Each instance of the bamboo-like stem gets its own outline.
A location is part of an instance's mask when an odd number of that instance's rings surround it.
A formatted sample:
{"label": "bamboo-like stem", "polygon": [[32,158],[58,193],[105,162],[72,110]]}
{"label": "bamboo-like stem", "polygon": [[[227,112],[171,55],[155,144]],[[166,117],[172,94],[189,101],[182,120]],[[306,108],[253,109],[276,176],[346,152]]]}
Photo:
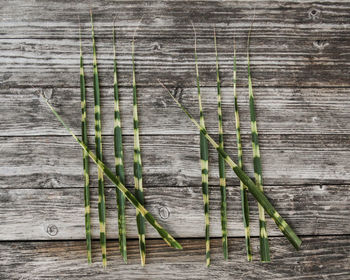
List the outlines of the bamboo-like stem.
{"label": "bamboo-like stem", "polygon": [[[133,83],[133,114],[134,136],[134,177],[135,195],[139,202],[144,206],[144,198],[142,180],[142,166],[140,145],[139,136],[139,127],[138,112],[137,91],[136,80],[134,55],[135,43],[134,44],[136,29],[134,35],[132,42],[132,61]],[[138,231],[139,241],[139,245],[141,261],[141,265],[143,266],[145,265],[146,253],[145,232],[145,228],[144,219],[140,212],[136,210],[137,227]]]}
{"label": "bamboo-like stem", "polygon": [[[119,105],[119,92],[117,74],[116,44],[115,33],[115,28],[113,24],[113,41],[114,63],[114,146],[115,160],[116,174],[119,178],[120,182],[125,186],[125,178],[123,158],[123,149],[122,136],[121,119]],[[120,252],[122,256],[125,263],[127,263],[127,255],[126,232],[125,203],[125,197],[121,191],[116,187],[116,193],[118,212],[118,220],[119,242]]]}
{"label": "bamboo-like stem", "polygon": [[[97,64],[97,59],[95,41],[93,20],[92,11],[90,11],[91,21],[92,38],[93,44],[93,79],[94,95],[94,99],[95,107],[94,105],[95,123],[95,135],[96,155],[98,160],[102,161],[102,149],[101,124],[100,101],[100,94],[98,73]],[[98,194],[99,198],[98,203],[99,221],[100,227],[100,242],[102,253],[103,268],[107,266],[106,249],[106,226],[105,222],[106,218],[105,196],[104,191],[104,185],[103,170],[98,167]]]}
{"label": "bamboo-like stem", "polygon": [[[87,247],[87,260],[90,265],[92,263],[91,250],[91,234],[90,211],[90,192],[89,169],[89,157],[87,153],[83,150],[83,159],[84,181],[84,195],[85,217],[85,227]],[[86,108],[86,88],[85,83],[84,68],[82,48],[81,29],[80,24],[79,27],[80,51],[80,81],[81,103],[81,110],[82,116],[81,120],[82,138],[82,142],[86,145],[88,145],[87,129]]]}
{"label": "bamboo-like stem", "polygon": [[205,128],[200,125],[185,108],[171,93],[159,80],[160,84],[167,92],[174,101],[183,111],[190,119],[192,122],[205,137],[209,142],[223,157],[226,163],[230,166],[237,176],[247,187],[249,191],[254,197],[262,206],[268,214],[274,221],[278,227],[281,231],[294,247],[298,250],[302,242],[292,229],[287,223],[280,215],[262,191],[255,184],[249,177],[228,155],[213,139],[207,132]]}
{"label": "bamboo-like stem", "polygon": [[[226,190],[226,183],[225,166],[225,162],[221,154],[218,154],[219,168],[220,185],[221,199],[221,216],[222,238],[224,258],[227,260],[228,258],[228,251],[227,228],[227,213]],[[218,111],[218,115],[219,123],[218,121],[219,137],[219,146],[224,150],[224,136],[222,120],[221,94],[221,85],[219,71],[218,50],[217,52],[216,33],[214,27],[214,43],[216,59],[216,65],[217,87],[217,95]]]}
{"label": "bamboo-like stem", "polygon": [[[250,115],[251,123],[252,148],[253,152],[254,174],[255,178],[255,182],[261,191],[263,191],[263,182],[261,161],[259,145],[258,134],[254,101],[254,97],[253,92],[251,75],[250,68],[249,49],[250,45],[250,41],[251,27],[248,34],[247,47],[247,60],[248,76],[249,98]],[[259,217],[259,225],[260,229],[259,233],[260,241],[260,256],[262,262],[270,262],[270,253],[267,232],[266,227],[265,212],[263,207],[258,203]]]}
{"label": "bamboo-like stem", "polygon": [[[238,105],[237,98],[236,83],[237,85],[236,72],[236,45],[234,40],[234,54],[233,77],[233,83],[234,105],[235,120],[236,136],[237,147],[238,159],[238,165],[243,171],[243,165],[242,146],[240,128],[240,123]],[[252,261],[252,249],[250,239],[249,215],[248,191],[248,189],[241,180],[240,182],[240,188],[241,198],[242,210],[243,222],[245,230],[245,238],[247,258],[248,261]]]}
{"label": "bamboo-like stem", "polygon": [[73,132],[65,123],[45,97],[45,102],[49,107],[58,120],[65,128],[71,135],[75,140],[88,155],[99,168],[124,195],[130,202],[141,214],[159,234],[168,245],[174,248],[178,249],[182,249],[182,246],[161,226],[148,211],[128,189],[122,184],[117,176],[100,160],[97,157]]}
{"label": "bamboo-like stem", "polygon": [[[200,133],[200,156],[202,179],[202,192],[204,204],[205,224],[205,231],[206,253],[206,263],[207,267],[210,266],[210,230],[209,207],[209,198],[208,175],[208,143],[204,136]],[[192,23],[194,34],[194,52],[195,60],[196,78],[196,82],[198,94],[198,99],[200,115],[200,123],[202,127],[205,127],[205,123],[202,105],[201,98],[200,86],[199,77],[198,63],[197,54],[197,43],[196,32],[193,23]]]}

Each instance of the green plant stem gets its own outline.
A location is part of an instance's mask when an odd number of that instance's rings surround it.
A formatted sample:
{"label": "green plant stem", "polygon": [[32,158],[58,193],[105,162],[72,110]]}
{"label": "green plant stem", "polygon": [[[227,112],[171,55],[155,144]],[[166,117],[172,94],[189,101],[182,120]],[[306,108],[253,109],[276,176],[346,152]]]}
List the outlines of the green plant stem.
{"label": "green plant stem", "polygon": [[58,120],[65,128],[71,135],[75,140],[88,155],[99,168],[124,195],[130,202],[141,214],[159,234],[169,246],[178,249],[182,249],[182,246],[161,226],[154,218],[144,207],[132,193],[122,184],[117,176],[100,160],[97,157],[73,132],[65,123],[49,102],[46,98],[45,101],[49,107]]}
{"label": "green plant stem", "polygon": [[[251,28],[248,35],[247,46],[247,58],[248,76],[249,98],[250,115],[251,123],[252,146],[253,154],[254,170],[255,182],[261,191],[263,191],[263,183],[262,172],[261,159],[259,145],[257,125],[256,121],[256,117],[253,92],[251,75],[250,68],[249,50],[250,44],[250,38]],[[260,229],[259,233],[260,241],[260,254],[262,262],[270,262],[270,253],[267,232],[266,228],[265,211],[263,207],[258,203],[259,217],[259,225]]]}
{"label": "green plant stem", "polygon": [[293,246],[297,249],[299,249],[302,242],[292,229],[287,223],[280,215],[262,191],[255,184],[249,177],[228,155],[212,138],[207,132],[205,128],[200,125],[185,108],[171,93],[159,80],[160,85],[164,88],[174,101],[183,111],[190,119],[192,122],[198,129],[206,138],[209,142],[223,157],[225,161],[232,169],[238,177],[247,187],[249,191],[254,197],[262,206],[268,214],[274,221],[278,227],[285,236]]}
{"label": "green plant stem", "polygon": [[[134,175],[135,195],[139,202],[144,206],[144,198],[142,180],[142,166],[140,145],[139,136],[139,126],[138,113],[137,92],[134,55],[134,37],[132,43],[132,59],[133,81],[133,114],[134,136]],[[144,219],[140,212],[136,210],[137,225],[139,240],[139,244],[141,261],[141,265],[144,266],[145,264],[146,253],[145,234],[145,228]]]}
{"label": "green plant stem", "polygon": [[[97,61],[95,41],[93,19],[92,13],[90,10],[91,20],[91,24],[93,47],[93,77],[94,97],[94,101],[95,105],[94,109],[95,119],[95,135],[96,155],[98,160],[102,161],[102,149],[101,124],[100,101],[100,94],[98,72],[97,65]],[[102,253],[103,267],[107,267],[106,248],[106,223],[105,225],[106,217],[106,213],[104,187],[104,183],[103,172],[101,168],[98,168],[98,198],[99,196],[98,205],[99,218],[100,230],[100,242]]]}
{"label": "green plant stem", "polygon": [[[209,199],[208,176],[208,143],[204,136],[200,133],[200,159],[201,163],[202,185],[202,192],[204,204],[205,224],[205,231],[206,253],[206,263],[207,267],[210,266],[210,229],[209,206]],[[196,32],[194,26],[193,26],[195,41],[194,51],[195,59],[196,78],[196,82],[198,94],[198,99],[200,115],[200,123],[202,127],[205,127],[205,123],[202,105],[200,88],[199,75],[197,55],[197,43]]]}
{"label": "green plant stem", "polygon": [[[91,234],[90,211],[90,192],[89,169],[89,157],[87,153],[83,150],[83,160],[84,182],[84,194],[85,216],[85,227],[87,247],[87,260],[90,265],[92,263],[91,250]],[[88,145],[87,129],[86,110],[86,90],[84,72],[84,67],[82,50],[81,29],[79,25],[80,52],[80,81],[81,103],[81,110],[82,116],[81,120],[82,138],[82,142],[86,145]]]}
{"label": "green plant stem", "polygon": [[[115,160],[116,174],[123,185],[125,185],[125,177],[123,159],[123,149],[122,136],[121,119],[119,105],[119,92],[117,74],[116,46],[115,32],[115,28],[113,24],[113,41],[114,63],[114,146]],[[122,256],[125,263],[127,263],[127,255],[126,232],[125,204],[125,197],[121,191],[116,187],[116,194],[118,210],[118,220],[119,242],[120,252]]]}
{"label": "green plant stem", "polygon": [[[227,213],[226,190],[226,183],[225,166],[225,162],[221,154],[218,154],[219,168],[220,185],[221,197],[221,216],[222,238],[224,258],[227,260],[228,258],[228,251],[227,228]],[[214,30],[214,43],[216,59],[216,65],[217,87],[217,101],[218,105],[219,133],[219,146],[224,150],[224,136],[222,120],[221,94],[221,86],[219,73],[218,50],[217,52],[216,36],[215,27]]]}
{"label": "green plant stem", "polygon": [[[241,198],[242,210],[243,222],[245,230],[245,238],[247,258],[248,261],[252,261],[252,249],[250,239],[249,215],[248,191],[248,189],[241,180],[240,182],[240,188]],[[237,148],[238,158],[238,165],[243,171],[243,165],[242,146],[240,128],[239,110],[238,109],[237,95],[236,86],[237,82],[236,77],[236,46],[234,41],[234,55],[233,78],[233,82],[234,104],[235,119],[236,135]]]}

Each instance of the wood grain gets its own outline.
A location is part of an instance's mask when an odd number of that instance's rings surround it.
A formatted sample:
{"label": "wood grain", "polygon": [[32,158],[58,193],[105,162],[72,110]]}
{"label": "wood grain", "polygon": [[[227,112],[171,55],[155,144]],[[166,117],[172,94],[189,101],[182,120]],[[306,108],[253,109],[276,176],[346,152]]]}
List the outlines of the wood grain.
{"label": "wood grain", "polygon": [[[330,184],[349,184],[348,160],[350,156],[350,144],[349,135],[261,135],[260,140],[261,154],[265,185]],[[0,137],[1,142],[0,173],[0,188],[74,188],[82,186],[82,150],[73,140],[71,136],[35,137]],[[199,157],[199,135],[156,135],[140,137],[143,159],[144,187],[173,186],[200,186],[201,176]],[[124,136],[124,144],[126,183],[129,186],[133,185],[133,159],[132,155],[133,147],[133,136]],[[209,152],[209,184],[217,186],[219,181],[217,158],[217,152],[211,148]],[[113,141],[112,136],[105,136],[103,140],[104,148],[104,161],[110,169],[114,170]],[[249,136],[243,136],[243,154],[246,165],[245,170],[253,178],[252,154]],[[225,148],[236,161],[236,146],[234,136],[226,136],[225,143]],[[227,165],[227,172],[228,184],[238,184],[238,178]],[[90,166],[92,180],[97,179],[97,168],[92,162]],[[93,137],[90,137],[90,146],[94,151],[93,142]],[[96,187],[96,180],[91,184]]]}
{"label": "wood grain", "polygon": [[[0,2],[0,145],[0,279],[296,279],[350,279],[350,246],[349,191],[350,125],[350,67],[349,0],[327,1],[105,1],[101,0],[72,2],[59,0],[35,1],[14,0]],[[127,204],[127,222],[129,265],[124,265],[118,253],[115,190],[109,181],[106,185],[108,250],[110,264],[108,270],[102,270],[97,239],[94,244],[94,264],[89,268],[85,262],[84,219],[81,151],[39,98],[42,93],[51,102],[74,131],[80,134],[80,117],[78,16],[82,24],[83,47],[87,80],[89,133],[93,144],[92,55],[89,9],[94,12],[102,101],[102,120],[105,162],[114,167],[112,138],[113,132],[113,77],[112,22],[116,17],[118,64],[127,179],[127,187],[132,188],[132,94],[131,39],[140,19],[144,16],[136,35],[136,71],[139,88],[139,108],[141,144],[143,154],[146,206],[165,227],[181,241],[185,251],[170,250],[148,226],[147,267],[140,269],[134,212],[131,206]],[[193,53],[194,41],[191,21],[195,25],[198,38],[198,57],[204,109],[208,131],[216,138],[217,130],[216,83],[213,27],[217,30],[225,139],[225,148],[236,159],[232,92],[233,36],[238,46],[238,98],[240,109],[244,159],[248,174],[252,175],[252,165],[245,51],[247,35],[255,12],[251,41],[251,64],[266,193],[303,240],[302,249],[297,253],[268,219],[272,264],[258,263],[258,237],[257,205],[250,196],[253,243],[255,262],[248,264],[245,256],[238,181],[232,172],[228,170],[228,219],[230,260],[223,262],[220,235],[220,202],[216,151],[210,150],[210,180],[212,252],[212,266],[205,269],[202,201],[200,189],[199,142],[198,132],[159,86],[158,79],[165,83],[195,117],[199,115],[195,85]],[[93,237],[98,238],[96,168],[91,164]]]}
{"label": "wood grain", "polygon": [[[325,134],[350,134],[350,113],[348,109],[350,105],[349,91],[345,88],[296,88],[258,88],[254,89],[258,125],[260,135],[269,134],[283,135],[288,134],[306,135]],[[64,135],[68,134],[42,100],[41,94],[45,95],[67,123],[76,133],[80,135],[80,95],[79,88],[56,88],[44,89],[40,88],[14,89],[0,88],[0,102],[2,110],[0,117],[0,136]],[[139,88],[139,107],[140,131],[141,135],[159,135],[198,134],[197,129],[158,84],[155,88]],[[216,88],[202,88],[203,105],[207,128],[210,133],[216,135],[218,127],[216,100]],[[102,131],[103,135],[113,135],[113,87],[101,89]],[[124,135],[133,135],[132,114],[132,88],[122,88],[120,93],[123,131]],[[190,112],[199,119],[199,113],[196,92],[196,88],[185,88],[180,85],[173,84],[168,86]],[[231,87],[224,87],[222,91],[223,123],[225,134],[234,134],[233,93]],[[250,120],[247,88],[238,88],[238,100],[240,112],[242,134],[250,134]],[[88,89],[87,95],[89,134],[94,136],[93,94],[92,89]]]}
{"label": "wood grain", "polygon": [[289,248],[284,238],[270,238],[272,263],[262,265],[258,260],[258,238],[252,238],[254,257],[253,263],[248,263],[245,258],[244,238],[229,238],[229,260],[224,262],[221,249],[221,239],[212,239],[212,262],[209,270],[205,266],[204,258],[205,248],[204,239],[190,239],[181,240],[184,250],[180,251],[169,248],[159,240],[149,240],[147,250],[147,265],[142,269],[139,264],[139,254],[136,240],[128,242],[128,266],[122,262],[116,240],[112,240],[107,243],[109,261],[108,268],[103,270],[100,259],[97,241],[93,243],[93,264],[89,267],[85,261],[85,241],[43,242],[16,242],[0,243],[0,278],[5,279],[94,279],[174,279],[285,279],[291,280],[330,279],[348,280],[350,276],[350,255],[350,239],[345,236],[333,237],[322,236],[318,237],[305,237],[303,250],[299,252]]}
{"label": "wood grain", "polygon": [[[31,86],[56,87],[79,86],[76,77],[78,71],[78,15],[83,25],[85,62],[92,64],[91,49],[89,9],[94,10],[96,21],[96,33],[101,84],[105,86],[112,82],[112,21],[116,16],[118,26],[119,80],[122,85],[131,85],[131,39],[135,28],[143,15],[143,20],[137,34],[136,50],[137,82],[140,86],[155,86],[158,78],[168,83],[176,82],[188,87],[194,85],[194,76],[193,53],[193,33],[191,22],[193,20],[198,32],[198,49],[202,86],[215,86],[215,59],[212,35],[214,25],[217,29],[222,85],[227,86],[232,84],[232,59],[233,37],[236,36],[238,51],[238,84],[246,83],[246,68],[245,55],[246,39],[255,8],[256,14],[251,44],[251,58],[253,81],[256,86],[349,86],[349,54],[350,42],[347,15],[350,11],[350,4],[345,1],[320,4],[311,2],[301,3],[294,3],[275,1],[222,2],[212,1],[208,2],[192,1],[190,6],[187,1],[148,1],[144,4],[138,1],[109,2],[97,1],[74,4],[60,1],[36,2],[28,6],[24,0],[16,0],[4,4],[0,14],[5,20],[1,24],[0,60],[7,64],[7,68],[0,68],[0,75],[3,86],[12,87],[24,87]],[[85,72],[92,75],[91,69]]]}
{"label": "wood grain", "polygon": [[[0,189],[0,198],[1,206],[0,219],[6,227],[0,227],[0,240],[35,240],[58,239],[84,239],[84,222],[83,193],[82,188],[52,189]],[[348,190],[348,186],[340,185],[305,185],[303,186],[266,186],[266,194],[272,201],[281,214],[295,230],[297,234],[303,235],[350,234],[350,219],[348,214],[350,210]],[[145,188],[145,206],[174,236],[183,238],[203,237],[204,231],[204,220],[202,208],[200,186],[196,187],[169,187]],[[244,230],[242,222],[239,186],[228,187],[228,230],[229,236],[244,236]],[[210,191],[210,197],[211,237],[221,237],[220,220],[220,192],[218,186],[211,186]],[[107,238],[117,238],[117,214],[115,194],[115,188],[106,188],[107,222]],[[98,239],[97,189],[92,189],[92,236]],[[128,238],[136,238],[137,234],[133,207],[127,202],[127,230]],[[252,234],[258,236],[258,222],[257,203],[250,196]],[[270,236],[281,235],[278,229],[271,219],[268,219],[268,229]],[[159,238],[158,234],[147,224],[147,237],[152,238]]]}

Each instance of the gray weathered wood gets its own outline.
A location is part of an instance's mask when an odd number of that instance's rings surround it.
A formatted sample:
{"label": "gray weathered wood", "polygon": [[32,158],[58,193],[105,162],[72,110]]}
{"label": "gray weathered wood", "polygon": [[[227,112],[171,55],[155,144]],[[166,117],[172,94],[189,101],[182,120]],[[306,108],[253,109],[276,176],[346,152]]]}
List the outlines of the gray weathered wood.
{"label": "gray weathered wood", "polygon": [[[311,1],[93,1],[36,1],[15,0],[0,2],[0,144],[0,279],[231,279],[349,279],[350,223],[349,215],[350,101],[349,95],[350,77],[350,4],[348,0],[315,2]],[[85,259],[81,151],[39,99],[39,92],[47,97],[75,132],[80,132],[78,15],[81,21],[88,90],[89,135],[93,135],[91,35],[89,13],[90,8],[94,11],[102,96],[102,115],[105,162],[114,167],[112,144],[113,125],[112,58],[112,20],[116,17],[118,59],[122,117],[125,146],[127,185],[132,186],[131,38],[140,18],[144,15],[136,36],[136,66],[139,89],[141,142],[143,154],[146,206],[172,234],[180,238],[185,250],[181,252],[168,248],[153,230],[148,228],[148,244],[148,266],[140,270],[137,241],[128,240],[129,266],[122,264],[115,239],[109,241],[108,251],[110,266],[106,272],[100,268],[98,242],[94,243],[94,265],[88,268]],[[157,80],[161,79],[196,117],[198,113],[194,74],[192,20],[197,30],[199,65],[206,121],[209,131],[215,136],[217,131],[215,56],[212,36],[214,25],[217,30],[221,76],[223,88],[223,118],[227,151],[236,159],[233,117],[232,74],[233,37],[236,37],[238,52],[238,90],[245,161],[248,173],[252,174],[245,50],[247,35],[255,10],[256,14],[251,43],[251,61],[265,182],[266,193],[304,241],[301,251],[295,251],[269,219],[272,264],[258,263],[258,238],[252,238],[256,262],[246,263],[245,256],[238,183],[233,173],[228,170],[230,261],[223,262],[220,239],[212,238],[212,267],[205,270],[202,207],[201,201],[198,132],[159,86]],[[211,149],[210,184],[212,237],[220,237],[220,204],[216,152]],[[117,238],[115,189],[107,182],[107,232],[109,238]],[[92,184],[93,236],[98,237],[96,181],[96,167],[91,164]],[[128,237],[136,238],[134,210],[127,204]],[[251,204],[252,234],[257,237],[257,207],[255,202]]]}
{"label": "gray weathered wood", "polygon": [[350,276],[350,239],[346,236],[333,237],[335,236],[304,237],[304,248],[300,251],[291,250],[284,238],[270,238],[272,263],[268,264],[261,264],[258,260],[258,238],[252,238],[253,248],[255,258],[252,263],[248,263],[245,258],[244,238],[229,238],[229,261],[223,261],[221,246],[221,239],[212,239],[212,261],[209,270],[204,266],[205,246],[204,239],[198,239],[180,240],[185,250],[181,251],[172,249],[163,244],[160,240],[149,240],[147,250],[147,265],[141,269],[139,263],[139,252],[136,240],[128,242],[128,265],[124,264],[120,256],[116,241],[108,241],[107,248],[109,265],[107,269],[102,268],[99,253],[98,242],[93,242],[93,265],[87,266],[85,259],[85,241],[47,242],[16,242],[0,243],[0,278],[5,279],[105,279],[130,279],[134,280],[153,279],[242,279],[269,279],[310,280],[327,279],[348,280]]}
{"label": "gray weathered wood", "polygon": [[[0,189],[0,220],[5,226],[0,227],[0,240],[34,240],[57,239],[84,239],[84,222],[83,193],[82,188],[69,188],[65,189]],[[300,235],[350,234],[350,218],[348,214],[350,210],[348,186],[340,185],[307,185],[303,186],[265,186],[266,193],[280,212],[296,231]],[[148,209],[174,236],[183,238],[196,237],[203,237],[204,228],[200,186],[196,187],[169,187],[145,188],[145,204]],[[241,212],[239,186],[228,187],[228,230],[229,236],[244,236]],[[221,237],[220,218],[220,192],[218,186],[212,186],[210,190],[211,228],[211,237]],[[114,188],[108,188],[106,192],[107,214],[107,237],[112,238],[117,238],[117,214]],[[133,208],[128,202],[127,207],[127,233],[129,238],[137,238],[137,233]],[[98,239],[97,191],[95,187],[92,191],[92,235]],[[253,235],[258,236],[257,204],[251,196],[251,229]],[[268,229],[270,236],[282,235],[272,220],[268,218]],[[158,234],[153,229],[147,225],[147,237],[152,238],[158,238]],[[289,250],[293,250],[291,245]]]}
{"label": "gray weathered wood", "polygon": [[[263,171],[266,185],[326,184],[348,184],[350,180],[349,166],[350,150],[349,135],[262,135],[260,139]],[[74,141],[71,136],[55,136],[51,137],[40,136],[36,137],[0,137],[1,143],[0,149],[2,154],[0,158],[0,188],[73,188],[82,186],[82,150]],[[141,142],[144,174],[143,178],[145,187],[200,185],[201,177],[199,158],[199,135],[157,135],[151,136],[141,136]],[[133,184],[132,170],[133,166],[133,136],[124,136],[124,143],[126,178],[126,182],[129,186]],[[209,159],[210,184],[218,185],[219,181],[217,158],[217,152],[210,148]],[[249,175],[253,177],[252,154],[249,136],[243,136],[243,153],[246,165],[245,169]],[[114,169],[113,140],[111,136],[105,136],[103,140],[104,148],[104,161],[112,170]],[[226,136],[225,143],[225,148],[232,157],[236,159],[236,145],[234,136]],[[227,167],[228,184],[238,183],[236,175]],[[97,168],[92,162],[90,168],[93,180],[97,178]],[[91,136],[90,143],[94,142]]]}
{"label": "gray weathered wood", "polygon": [[238,73],[239,83],[246,82],[245,57],[246,36],[253,17],[253,9],[257,10],[252,38],[252,53],[251,60],[255,85],[270,86],[349,86],[349,58],[350,38],[348,34],[349,23],[347,17],[350,10],[350,4],[346,1],[332,4],[269,2],[254,1],[242,2],[218,2],[184,1],[156,1],[143,4],[138,1],[118,2],[95,1],[91,3],[63,3],[59,1],[37,2],[29,4],[22,0],[4,3],[0,15],[7,20],[0,22],[1,32],[0,59],[9,66],[0,70],[1,81],[3,85],[12,87],[33,85],[55,87],[78,86],[76,75],[78,71],[78,14],[84,26],[84,44],[87,58],[86,62],[91,64],[91,48],[89,10],[91,7],[95,14],[97,43],[102,85],[107,86],[112,79],[112,39],[111,24],[115,15],[118,23],[119,79],[122,85],[131,85],[131,47],[130,40],[140,18],[145,15],[138,32],[136,45],[137,77],[139,85],[155,85],[158,77],[167,82],[177,82],[185,86],[194,86],[193,72],[193,31],[191,25],[191,19],[197,27],[199,40],[198,48],[202,85],[215,85],[215,62],[212,33],[215,24],[217,29],[222,82],[224,86],[232,84],[232,47],[234,33],[237,37],[238,51]]}
{"label": "gray weathered wood", "polygon": [[[256,88],[254,92],[256,100],[257,115],[260,134],[302,134],[306,135],[323,134],[350,134],[350,106],[349,89],[342,88]],[[67,135],[66,131],[56,119],[45,103],[41,101],[39,94],[44,94],[55,107],[70,127],[80,135],[80,93],[78,88],[62,88],[44,89],[40,88],[16,89],[4,89],[0,90],[0,102],[2,110],[0,117],[0,136],[47,135]],[[153,88],[139,88],[139,95],[140,133],[150,135],[198,134],[196,128],[181,111],[161,87],[158,85]],[[202,88],[204,110],[206,118],[206,125],[210,133],[217,134],[217,128],[216,87]],[[102,119],[103,123],[102,134],[107,135],[113,135],[113,88],[109,87],[101,90],[102,98]],[[120,93],[123,128],[123,134],[133,135],[132,127],[132,88],[122,88]],[[234,133],[233,95],[231,86],[222,89],[224,131],[227,135]],[[196,88],[183,88],[179,85],[175,88],[169,85],[172,90],[194,116],[199,117]],[[248,95],[247,88],[238,88],[238,96],[242,134],[250,134]],[[93,118],[93,91],[88,89],[88,112],[89,134],[94,135]],[[79,76],[75,77],[78,83]]]}

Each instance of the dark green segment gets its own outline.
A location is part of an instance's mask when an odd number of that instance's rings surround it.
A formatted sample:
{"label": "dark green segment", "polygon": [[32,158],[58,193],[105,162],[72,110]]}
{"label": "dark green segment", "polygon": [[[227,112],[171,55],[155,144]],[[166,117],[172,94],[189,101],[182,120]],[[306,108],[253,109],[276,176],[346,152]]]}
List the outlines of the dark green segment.
{"label": "dark green segment", "polygon": [[[98,160],[102,161],[102,149],[101,130],[100,107],[100,91],[97,64],[96,48],[95,41],[93,21],[92,11],[91,14],[91,24],[93,47],[93,82],[94,92],[95,114],[95,137],[96,155]],[[98,206],[100,229],[100,243],[102,252],[103,266],[105,267],[107,266],[106,251],[106,225],[105,227],[106,213],[104,188],[103,173],[99,168],[98,173],[98,193],[99,199]]]}
{"label": "dark green segment", "polygon": [[[234,54],[233,77],[233,82],[234,104],[235,116],[236,138],[237,147],[238,161],[238,165],[243,171],[243,156],[241,136],[240,129],[240,122],[238,106],[236,86],[237,82],[236,76],[237,72],[236,63],[236,46],[234,41]],[[252,261],[252,250],[250,238],[249,214],[248,190],[241,180],[240,182],[241,205],[242,209],[243,223],[245,230],[245,239],[247,258],[248,261]]]}
{"label": "dark green segment", "polygon": [[[114,148],[115,158],[116,174],[123,185],[125,185],[125,177],[123,159],[124,161],[123,154],[122,134],[120,113],[119,104],[119,91],[117,75],[116,45],[115,34],[115,30],[113,25],[113,39],[114,61],[114,125]],[[116,194],[118,210],[118,221],[119,243],[120,251],[122,256],[125,263],[127,263],[127,256],[126,233],[126,229],[125,206],[125,197],[121,191],[116,187]]]}
{"label": "dark green segment", "polygon": [[77,137],[72,131],[64,122],[62,119],[45,98],[47,104],[55,116],[72,136],[75,140],[89,156],[93,161],[106,175],[112,182],[124,195],[131,203],[152,226],[155,229],[168,245],[177,249],[182,249],[182,246],[165,230],[143,206],[129,190],[121,183],[119,179],[111,170],[107,168],[103,162],[99,160],[95,154],[80,140]]}
{"label": "dark green segment", "polygon": [[179,106],[192,122],[198,129],[206,138],[215,149],[222,155],[226,162],[232,169],[243,183],[245,185],[246,185],[249,191],[275,222],[281,231],[295,248],[299,249],[302,242],[292,229],[287,223],[279,214],[275,209],[263,192],[254,183],[249,177],[228,155],[208,134],[205,128],[200,125],[185,108],[170,92],[163,84],[159,82],[178,106]]}
{"label": "dark green segment", "polygon": [[[200,133],[200,158],[201,162],[202,184],[202,191],[204,204],[205,224],[205,231],[206,253],[206,265],[209,266],[210,264],[210,230],[209,207],[209,198],[208,175],[208,142],[206,138]],[[197,52],[196,45],[197,45],[195,29],[193,25],[195,43],[194,52],[195,60],[196,82],[197,89],[198,95],[199,108],[200,118],[200,122],[201,126],[205,127],[205,121],[202,107],[200,87],[199,74],[198,65]]]}
{"label": "dark green segment", "polygon": [[[250,30],[248,35],[247,48],[247,58],[248,76],[249,98],[250,115],[251,123],[252,146],[253,150],[253,158],[254,168],[255,182],[261,191],[263,191],[262,167],[261,162],[259,145],[258,134],[254,101],[254,97],[253,92],[251,75],[250,66],[249,49],[250,43]],[[262,262],[270,262],[270,253],[266,226],[264,209],[259,205],[258,209],[259,209],[260,244],[260,254]]]}
{"label": "dark green segment", "polygon": [[[90,189],[89,174],[89,157],[87,153],[83,150],[83,159],[84,181],[84,196],[85,218],[85,227],[87,247],[87,259],[89,264],[93,263],[92,262],[91,253],[91,233],[90,210],[90,192],[89,187]],[[82,142],[86,145],[88,145],[87,131],[86,108],[86,90],[84,72],[84,67],[82,50],[81,33],[79,26],[80,50],[80,81],[81,103],[81,111],[82,117],[81,121],[82,137]]]}
{"label": "dark green segment", "polygon": [[[142,164],[140,148],[139,135],[138,107],[137,97],[136,74],[135,68],[134,49],[134,39],[133,37],[132,46],[132,60],[133,82],[133,115],[134,137],[134,173],[135,191],[135,195],[139,202],[144,206],[144,199],[142,179]],[[139,238],[139,244],[141,260],[141,265],[144,266],[145,264],[146,253],[145,234],[145,225],[144,218],[137,210],[136,212],[137,226]]]}
{"label": "dark green segment", "polygon": [[[221,198],[221,218],[222,236],[223,248],[224,258],[228,260],[228,251],[227,228],[227,212],[226,189],[226,183],[225,166],[225,162],[222,156],[219,153],[218,157],[219,165],[220,188]],[[219,146],[224,149],[224,139],[223,130],[222,118],[221,95],[221,85],[219,71],[218,50],[217,52],[216,35],[214,28],[214,43],[216,59],[216,67],[217,89],[218,116],[219,136]]]}

